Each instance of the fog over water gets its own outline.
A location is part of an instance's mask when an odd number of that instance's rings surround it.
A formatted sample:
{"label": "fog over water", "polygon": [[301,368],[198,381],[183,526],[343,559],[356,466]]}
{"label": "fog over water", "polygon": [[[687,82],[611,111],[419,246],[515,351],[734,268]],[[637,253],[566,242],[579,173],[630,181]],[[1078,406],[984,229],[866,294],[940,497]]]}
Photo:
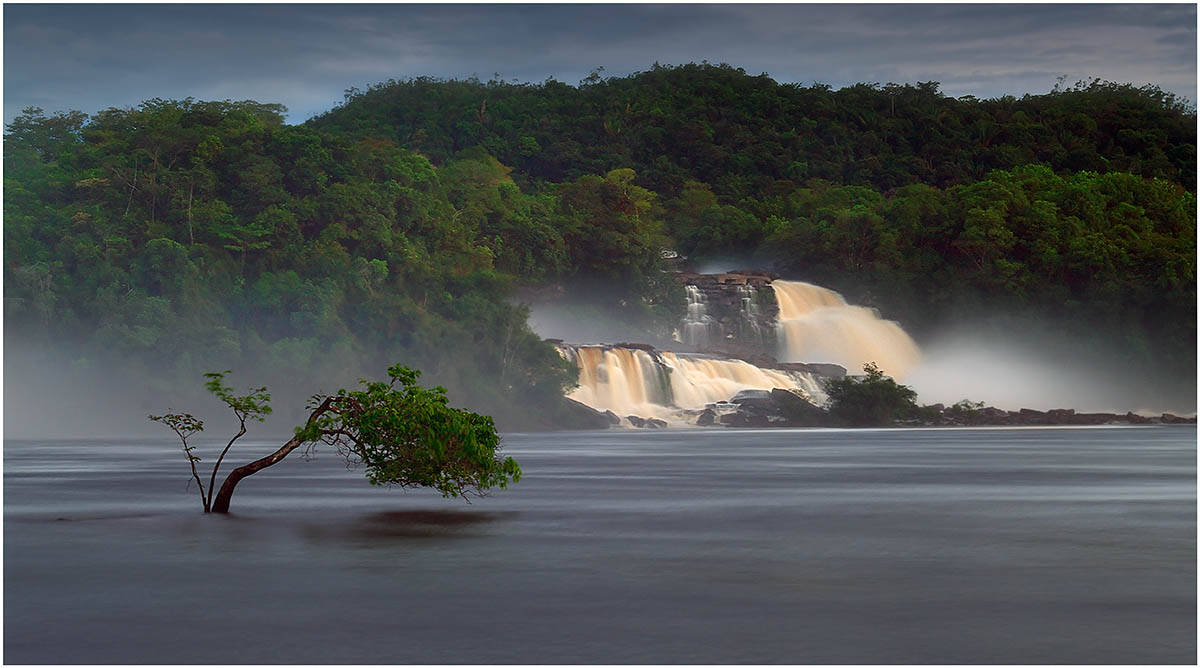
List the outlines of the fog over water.
{"label": "fog over water", "polygon": [[[1133,412],[1156,416],[1164,412],[1190,416],[1196,413],[1196,378],[1188,369],[1165,372],[1133,363],[1128,352],[1098,343],[1099,339],[1078,339],[1065,336],[1050,323],[998,313],[976,321],[963,321],[944,331],[930,333],[915,343],[898,324],[887,319],[889,314],[847,303],[840,294],[812,284],[778,280],[781,291],[780,361],[837,363],[858,374],[864,361],[876,361],[884,371],[917,391],[919,404],[952,404],[965,399],[1008,410],[1069,408],[1082,412]],[[643,330],[585,305],[560,302],[533,306],[529,324],[541,336],[576,343],[604,343],[633,342],[672,347],[679,345],[651,339]],[[732,260],[704,267],[705,271],[742,267]]]}
{"label": "fog over water", "polygon": [[[425,490],[409,493],[373,487],[331,453],[307,462],[295,455],[240,484],[229,517],[202,515],[182,452],[163,440],[6,441],[4,451],[4,658],[11,663],[1016,663],[1194,663],[1196,659],[1196,430],[1194,426],[1041,429],[683,430],[508,434],[503,447],[525,470],[520,484],[468,506]],[[232,458],[240,462],[272,451],[278,443],[260,440],[238,444]],[[207,458],[218,444],[205,441],[197,453]]]}
{"label": "fog over water", "polygon": [[1119,351],[1097,349],[1082,341],[1072,341],[1031,324],[1027,328],[1004,334],[993,329],[961,327],[934,337],[922,346],[922,362],[898,379],[917,390],[921,402],[951,404],[963,399],[978,401],[1008,410],[1070,408],[1083,412],[1135,412],[1153,415],[1169,412],[1181,415],[1196,414],[1196,385],[1194,375],[1183,370],[1173,375],[1141,367],[1122,359]]}

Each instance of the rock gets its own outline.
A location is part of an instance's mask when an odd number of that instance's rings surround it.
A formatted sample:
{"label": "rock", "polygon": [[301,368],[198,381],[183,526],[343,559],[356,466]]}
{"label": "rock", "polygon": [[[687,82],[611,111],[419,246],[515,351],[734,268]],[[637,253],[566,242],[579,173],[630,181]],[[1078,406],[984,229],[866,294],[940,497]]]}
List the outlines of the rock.
{"label": "rock", "polygon": [[611,348],[626,348],[651,352],[655,351],[655,347],[651,345],[647,344],[624,342],[619,342],[621,343],[612,344]]}
{"label": "rock", "polygon": [[771,392],[770,390],[751,389],[745,389],[737,392],[729,401],[733,403],[741,404],[744,400],[753,399],[765,399],[770,398]]}
{"label": "rock", "polygon": [[990,406],[982,408],[978,412],[978,418],[976,423],[991,424],[1007,424],[1011,423],[1011,418],[1009,412]]}
{"label": "rock", "polygon": [[827,412],[793,391],[775,387],[769,394],[778,408],[780,416],[785,419],[788,424],[794,426],[822,426],[828,423],[829,419]]}
{"label": "rock", "polygon": [[1052,423],[1046,412],[1026,408],[1022,408],[1016,413],[1009,412],[1010,421],[1015,424],[1030,425],[1042,425]]}
{"label": "rock", "polygon": [[766,427],[770,426],[770,419],[767,414],[758,412],[738,411],[738,412],[720,416],[721,423],[731,427]]}
{"label": "rock", "polygon": [[1123,419],[1131,424],[1148,424],[1151,422],[1151,418],[1139,415],[1132,412],[1128,412]]}
{"label": "rock", "polygon": [[620,417],[611,410],[607,410],[603,412],[611,424],[615,425],[620,423]]}
{"label": "rock", "polygon": [[1118,415],[1111,413],[1077,413],[1070,417],[1068,423],[1071,424],[1094,425],[1107,424],[1115,422],[1119,419]]}
{"label": "rock", "polygon": [[562,412],[567,422],[566,427],[576,429],[607,429],[611,424],[609,418],[603,413],[582,403],[563,396]]}
{"label": "rock", "polygon": [[746,418],[744,414],[740,412],[733,413],[725,414],[719,417],[719,423],[729,426],[745,426],[746,422]]}
{"label": "rock", "polygon": [[716,413],[711,409],[705,409],[698,417],[696,424],[699,426],[708,426],[713,425],[716,421]]}
{"label": "rock", "polygon": [[1190,418],[1186,418],[1167,413],[1163,413],[1160,419],[1163,424],[1195,424],[1197,420],[1195,416]]}
{"label": "rock", "polygon": [[745,418],[746,426],[753,427],[765,427],[770,426],[770,420],[768,416],[764,414],[754,413],[749,414],[745,414]]}
{"label": "rock", "polygon": [[642,428],[645,424],[645,419],[638,416],[630,415],[625,418],[635,427]]}
{"label": "rock", "polygon": [[730,400],[730,402],[736,404],[743,410],[750,408],[756,409],[757,411],[774,412],[778,412],[778,407],[772,397],[772,393],[768,390],[747,389],[737,392]]}
{"label": "rock", "polygon": [[736,412],[739,408],[738,404],[726,401],[720,401],[705,405],[707,410],[711,410],[716,414],[720,415],[732,412]]}
{"label": "rock", "polygon": [[702,274],[683,272],[675,274],[675,278],[681,285],[694,286],[696,292],[703,296],[705,331],[704,335],[690,340],[700,350],[737,355],[753,355],[775,350],[778,307],[770,284],[774,276],[760,272],[741,271],[718,274]]}
{"label": "rock", "polygon": [[839,379],[844,378],[847,374],[847,369],[840,365],[828,363],[809,363],[801,365],[808,368],[803,370],[816,375]]}
{"label": "rock", "polygon": [[650,418],[645,420],[644,425],[647,428],[667,428],[669,424],[665,421],[660,419],[654,418]]}

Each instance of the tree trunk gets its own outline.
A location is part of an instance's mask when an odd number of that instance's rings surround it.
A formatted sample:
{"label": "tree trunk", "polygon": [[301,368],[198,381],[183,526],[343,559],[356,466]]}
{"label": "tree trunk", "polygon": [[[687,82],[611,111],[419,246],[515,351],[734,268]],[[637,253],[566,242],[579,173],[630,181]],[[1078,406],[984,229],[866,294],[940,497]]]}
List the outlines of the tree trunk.
{"label": "tree trunk", "polygon": [[293,437],[274,453],[250,463],[234,469],[225,479],[211,507],[211,512],[220,513],[228,513],[230,503],[235,487],[242,479],[279,462],[291,452],[305,442],[297,437]]}
{"label": "tree trunk", "polygon": [[[230,503],[235,487],[242,479],[277,463],[306,441],[299,436],[295,436],[272,454],[235,469],[226,477],[212,504],[210,512],[221,513],[228,513]],[[328,410],[334,401],[334,397],[327,397],[311,413],[305,425],[306,429],[314,424],[317,419]]]}

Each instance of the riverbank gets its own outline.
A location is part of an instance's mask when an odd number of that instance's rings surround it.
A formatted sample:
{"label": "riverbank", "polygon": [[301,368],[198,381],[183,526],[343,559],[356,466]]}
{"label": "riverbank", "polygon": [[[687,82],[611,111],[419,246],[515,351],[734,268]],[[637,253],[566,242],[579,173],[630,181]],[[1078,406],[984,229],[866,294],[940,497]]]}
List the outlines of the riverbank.
{"label": "riverbank", "polygon": [[[635,415],[619,415],[610,410],[602,412],[574,400],[566,399],[572,421],[571,427],[579,429],[598,429],[621,427],[657,429],[680,426],[755,428],[802,427],[852,428],[865,425],[846,424],[827,410],[788,390],[776,388],[771,390],[743,390],[727,401],[713,403],[701,410],[677,410],[673,420]],[[1170,413],[1148,415],[1139,413],[1079,412],[1073,409],[1056,408],[1045,411],[1025,408],[1014,411],[964,402],[950,406],[936,404],[917,408],[915,414],[881,426],[910,427],[1023,426],[1155,425],[1197,424],[1197,416],[1181,416]]]}

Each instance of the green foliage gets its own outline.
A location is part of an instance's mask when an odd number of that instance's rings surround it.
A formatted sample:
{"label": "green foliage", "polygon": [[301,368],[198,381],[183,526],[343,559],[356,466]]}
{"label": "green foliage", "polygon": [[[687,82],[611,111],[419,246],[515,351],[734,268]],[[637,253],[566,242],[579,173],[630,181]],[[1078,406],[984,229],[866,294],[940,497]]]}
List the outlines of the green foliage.
{"label": "green foliage", "polygon": [[81,359],[111,358],[133,379],[155,368],[156,383],[171,387],[209,368],[246,368],[286,391],[331,379],[348,383],[378,358],[413,360],[465,402],[521,426],[545,426],[541,402],[571,386],[573,370],[531,332],[513,295],[520,286],[551,284],[651,333],[670,334],[685,301],[660,259],[664,247],[698,260],[732,258],[838,289],[853,301],[877,306],[918,335],[955,319],[1000,310],[1051,318],[1070,334],[1105,337],[1140,367],[1189,371],[1195,369],[1195,109],[1159,89],[1092,81],[1038,95],[987,100],[945,97],[934,82],[832,87],[784,84],[725,65],[691,64],[605,79],[598,70],[580,86],[419,79],[348,91],[344,104],[301,126],[284,126],[281,106],[248,101],[149,100],[134,108],[54,114],[28,108],[9,124],[4,140],[4,266],[6,335],[78,349]]}
{"label": "green foliage", "polygon": [[208,379],[205,384],[205,389],[211,393],[228,406],[243,423],[248,419],[255,420],[261,422],[273,411],[269,404],[271,397],[265,386],[250,389],[248,394],[242,395],[233,394],[232,388],[223,384],[224,376],[232,372],[227,370],[222,372],[213,372],[205,373],[204,377]]}
{"label": "green foliage", "polygon": [[915,416],[919,410],[915,402],[916,392],[907,386],[898,384],[891,378],[884,375],[874,363],[868,363],[863,367],[864,377],[847,376],[839,379],[829,379],[824,387],[829,398],[828,406],[831,416],[849,426],[862,427],[891,425],[895,420]]}
{"label": "green foliage", "polygon": [[974,424],[980,421],[980,412],[985,406],[983,402],[973,402],[968,399],[963,399],[951,406],[946,408],[944,412],[945,415],[966,424]]}
{"label": "green foliage", "polygon": [[516,281],[551,280],[568,275],[563,217],[554,194],[524,192],[487,153],[470,154],[439,171],[423,157],[386,140],[345,140],[307,128],[283,126],[279,106],[247,102],[188,101],[151,100],[134,109],[108,109],[92,116],[48,117],[32,111],[13,122],[5,139],[5,305],[11,335],[72,345],[85,357],[110,359],[135,378],[140,368],[157,367],[162,385],[179,384],[208,365],[241,365],[290,390],[329,377],[352,378],[369,359],[400,354],[418,361],[472,404],[509,416],[517,424],[538,425],[541,418],[531,406],[553,386],[558,393],[569,379],[552,347],[535,338],[511,297]]}
{"label": "green foliage", "polygon": [[693,63],[675,67],[658,65],[627,77],[593,78],[577,88],[554,80],[522,84],[500,81],[416,79],[383,82],[364,91],[350,91],[344,104],[310,121],[314,128],[355,136],[385,137],[418,151],[438,165],[470,147],[482,147],[502,162],[531,177],[559,183],[627,166],[639,173],[642,185],[666,197],[676,197],[688,181],[708,183],[723,202],[736,206],[744,198],[762,199],[781,179],[798,185],[815,178],[884,191],[920,182],[943,188],[979,179],[989,171],[1042,162],[1057,171],[1123,171],[1190,184],[1195,182],[1195,109],[1159,88],[1093,81],[1043,94],[985,100],[944,96],[936,82],[898,85],[859,84],[836,90],[822,84],[806,86],[778,82],[731,66]]}
{"label": "green foliage", "polygon": [[246,433],[246,421],[250,419],[261,422],[272,410],[269,404],[271,398],[264,387],[253,388],[243,395],[236,395],[230,387],[223,384],[224,377],[231,372],[227,370],[222,372],[210,372],[203,375],[206,379],[205,388],[230,409],[239,421],[240,427],[238,433],[232,437],[218,457],[212,468],[207,492],[195,465],[202,460],[192,452],[196,449],[187,442],[190,437],[204,429],[204,422],[187,413],[174,413],[162,415],[149,415],[148,419],[162,423],[172,430],[182,442],[183,449],[191,467],[192,477],[197,483],[204,511],[209,513],[212,506],[216,475],[225,456],[236,441]]}
{"label": "green foliage", "polygon": [[319,416],[297,431],[297,438],[304,441],[322,440],[335,446],[351,462],[364,465],[367,478],[372,484],[411,487],[427,486],[436,489],[446,497],[482,495],[492,487],[506,488],[508,483],[520,481],[521,469],[511,457],[501,459],[497,456],[500,440],[491,417],[448,406],[445,387],[423,388],[417,383],[420,373],[400,364],[388,368],[389,383],[361,381],[360,390],[341,390],[334,396],[314,396],[310,406]]}
{"label": "green foliage", "polygon": [[315,395],[309,405],[310,416],[304,425],[297,428],[295,437],[271,455],[234,470],[226,480],[214,504],[215,480],[220,464],[234,442],[245,433],[246,419],[262,420],[271,410],[265,387],[254,388],[244,395],[235,394],[223,381],[229,371],[206,373],[205,388],[232,410],[240,423],[240,430],[225,447],[213,467],[207,493],[195,465],[200,459],[187,439],[203,429],[203,422],[188,414],[149,415],[149,419],[168,425],[179,437],[201,495],[204,512],[226,512],[237,481],[279,461],[301,444],[323,442],[334,446],[351,464],[364,464],[367,478],[372,484],[408,487],[429,486],[449,497],[483,496],[492,487],[504,488],[520,480],[521,468],[512,458],[498,459],[500,440],[491,417],[448,406],[445,387],[423,388],[417,382],[420,372],[398,364],[388,369],[390,383],[360,381],[361,390],[340,390],[334,395]]}

